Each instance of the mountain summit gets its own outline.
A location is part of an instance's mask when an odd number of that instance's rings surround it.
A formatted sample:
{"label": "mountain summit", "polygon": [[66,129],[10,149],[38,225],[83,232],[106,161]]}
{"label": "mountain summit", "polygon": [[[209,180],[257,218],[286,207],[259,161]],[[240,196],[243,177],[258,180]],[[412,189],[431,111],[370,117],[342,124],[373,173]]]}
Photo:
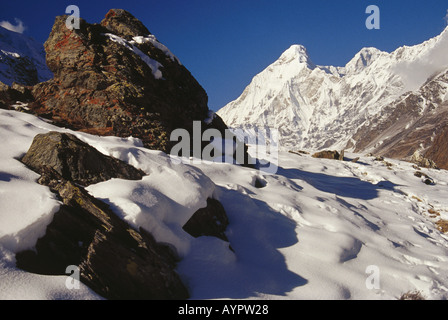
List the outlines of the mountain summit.
{"label": "mountain summit", "polygon": [[[331,148],[352,150],[358,152],[372,152],[398,158],[410,158],[416,150],[424,155],[433,145],[434,141],[448,129],[443,121],[448,99],[448,27],[438,36],[418,45],[401,47],[391,53],[384,52],[374,48],[363,48],[343,67],[313,65],[304,46],[293,45],[281,55],[279,59],[253,78],[240,97],[217,112],[230,127],[269,127],[278,129],[281,137],[281,146],[286,149],[320,149]],[[442,167],[448,167],[448,162],[440,157],[433,159]]]}
{"label": "mountain summit", "polygon": [[279,59],[280,64],[281,63],[287,63],[292,61],[293,60],[297,60],[301,63],[306,63],[311,69],[314,65],[310,59],[307,50],[304,46],[300,45],[293,45],[283,53]]}

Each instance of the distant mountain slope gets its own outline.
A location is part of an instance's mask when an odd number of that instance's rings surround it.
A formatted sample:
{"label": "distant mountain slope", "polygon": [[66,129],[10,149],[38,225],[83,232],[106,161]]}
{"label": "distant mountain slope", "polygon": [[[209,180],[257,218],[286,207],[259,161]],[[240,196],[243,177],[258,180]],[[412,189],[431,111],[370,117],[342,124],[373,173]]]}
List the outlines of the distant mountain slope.
{"label": "distant mountain slope", "polygon": [[[281,136],[281,145],[285,148],[321,149],[326,148],[345,148],[359,152],[387,152],[390,156],[407,157],[418,149],[423,153],[430,147],[434,137],[444,130],[440,116],[435,115],[444,111],[443,107],[448,100],[448,32],[448,27],[438,36],[418,45],[410,47],[404,46],[391,53],[383,52],[374,48],[363,48],[345,67],[321,66],[313,64],[304,46],[294,45],[284,52],[279,59],[255,77],[239,98],[217,112],[230,127],[242,127],[249,126],[278,128]],[[394,138],[407,141],[408,146],[401,152],[394,152],[395,141],[388,141],[391,150],[379,147],[387,140]],[[417,133],[418,141],[412,138],[412,134],[420,131],[424,126],[424,135]],[[448,163],[441,163],[440,166],[448,167]]]}
{"label": "distant mountain slope", "polygon": [[0,27],[0,81],[5,84],[10,85],[15,82],[25,85],[34,85],[40,82],[46,81],[54,77],[46,65],[45,60],[45,53],[43,45],[31,38],[21,34]]}

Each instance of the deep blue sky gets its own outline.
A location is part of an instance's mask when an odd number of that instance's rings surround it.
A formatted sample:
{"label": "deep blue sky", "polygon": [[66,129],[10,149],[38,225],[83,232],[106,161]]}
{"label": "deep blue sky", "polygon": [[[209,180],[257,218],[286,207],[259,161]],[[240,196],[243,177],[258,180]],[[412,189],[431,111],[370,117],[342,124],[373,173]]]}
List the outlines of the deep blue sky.
{"label": "deep blue sky", "polygon": [[[254,76],[278,58],[282,52],[294,44],[305,45],[315,64],[344,66],[362,47],[371,46],[390,52],[403,45],[412,45],[420,43],[439,34],[446,26],[445,18],[448,7],[448,0],[309,0],[305,1],[295,0],[158,0],[60,1],[38,1],[0,0],[0,21],[7,20],[14,24],[14,18],[20,19],[27,28],[24,33],[43,43],[49,35],[55,16],[65,14],[65,8],[71,4],[79,5],[82,17],[91,23],[100,22],[110,8],[122,8],[131,12],[145,24],[151,32],[175,54],[205,89],[209,96],[209,108],[216,110],[238,97]],[[366,7],[373,4],[381,9],[381,30],[369,30],[365,27]]]}

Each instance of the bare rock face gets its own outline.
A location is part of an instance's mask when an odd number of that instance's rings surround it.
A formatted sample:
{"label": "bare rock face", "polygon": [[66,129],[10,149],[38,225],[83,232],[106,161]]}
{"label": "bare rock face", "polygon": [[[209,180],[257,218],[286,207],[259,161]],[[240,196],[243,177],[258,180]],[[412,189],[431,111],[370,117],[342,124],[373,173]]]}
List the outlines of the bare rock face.
{"label": "bare rock face", "polygon": [[16,105],[19,102],[23,104],[27,104],[33,101],[34,99],[31,93],[31,87],[18,84],[14,82],[11,86],[9,86],[1,82],[0,83],[0,108],[5,109],[18,109],[12,106]]}
{"label": "bare rock face", "polygon": [[54,79],[37,85],[33,88],[33,94],[36,100],[32,107],[34,112],[50,119],[56,124],[82,131],[101,135],[130,136],[140,138],[146,147],[170,152],[170,134],[174,129],[183,128],[191,132],[193,121],[203,121],[208,117],[207,94],[186,68],[161,44],[155,38],[141,22],[125,10],[111,9],[100,24],[90,24],[81,19],[80,29],[69,30],[66,26],[66,16],[57,17],[50,35],[45,44],[48,66],[54,74]]}
{"label": "bare rock face", "polygon": [[446,124],[445,128],[438,133],[430,147],[426,150],[425,154],[425,158],[432,159],[433,162],[441,168],[448,170],[448,124]]}
{"label": "bare rock face", "polygon": [[406,94],[384,108],[381,114],[369,119],[368,124],[360,127],[353,137],[356,142],[355,152],[361,152],[365,150],[372,150],[376,154],[381,154],[387,157],[406,160],[416,162],[412,158],[415,152],[419,151],[423,157],[435,163],[439,168],[448,169],[448,158],[446,138],[448,131],[447,119],[448,115],[448,102],[442,99],[447,93],[448,72],[444,72],[427,81],[418,91]]}
{"label": "bare rock face", "polygon": [[42,171],[40,182],[45,184],[62,199],[63,204],[48,227],[45,236],[39,239],[34,250],[23,251],[16,255],[17,266],[24,270],[35,273],[49,275],[65,275],[66,267],[72,265],[79,266],[81,281],[106,299],[149,299],[154,300],[185,299],[189,297],[188,291],[175,271],[176,257],[169,247],[157,243],[151,235],[143,229],[135,230],[113,213],[107,205],[89,195],[85,190],[66,180],[53,169],[45,167]]}
{"label": "bare rock face", "polygon": [[108,180],[112,178],[119,178],[131,180],[141,180],[145,173],[117,159],[104,155],[94,148],[80,140],[72,134],[56,132],[50,132],[46,134],[40,134],[35,137],[30,148],[21,161],[38,173],[45,167],[49,167],[56,171],[60,176],[67,180],[84,186]]}

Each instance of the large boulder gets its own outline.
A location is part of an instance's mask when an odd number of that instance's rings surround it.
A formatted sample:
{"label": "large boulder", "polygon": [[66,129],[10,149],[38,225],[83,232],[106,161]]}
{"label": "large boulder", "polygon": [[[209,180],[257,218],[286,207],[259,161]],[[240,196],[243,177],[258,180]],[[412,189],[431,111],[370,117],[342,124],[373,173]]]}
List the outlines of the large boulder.
{"label": "large boulder", "polygon": [[146,147],[169,152],[171,148],[170,135],[174,129],[181,128],[192,131],[193,121],[203,121],[207,119],[209,114],[207,94],[191,74],[165,46],[158,41],[139,20],[125,10],[111,9],[100,24],[90,24],[80,18],[80,28],[71,30],[66,27],[67,16],[57,16],[49,38],[45,43],[48,66],[54,74],[54,79],[35,86],[33,92],[36,101],[32,106],[33,112],[51,119],[54,123],[74,129],[96,134],[140,138]]}
{"label": "large boulder", "polygon": [[343,160],[344,156],[344,153],[342,152],[340,153],[337,151],[324,150],[324,151],[317,152],[312,155],[313,158],[319,158],[337,160]]}
{"label": "large boulder", "polygon": [[131,180],[140,180],[146,173],[120,160],[104,155],[94,148],[71,134],[58,132],[50,132],[45,134],[40,134],[35,137],[31,146],[28,151],[22,159],[22,162],[35,171],[39,172],[45,167],[50,167],[65,179],[76,183],[85,186],[108,180],[112,178],[119,178]]}

